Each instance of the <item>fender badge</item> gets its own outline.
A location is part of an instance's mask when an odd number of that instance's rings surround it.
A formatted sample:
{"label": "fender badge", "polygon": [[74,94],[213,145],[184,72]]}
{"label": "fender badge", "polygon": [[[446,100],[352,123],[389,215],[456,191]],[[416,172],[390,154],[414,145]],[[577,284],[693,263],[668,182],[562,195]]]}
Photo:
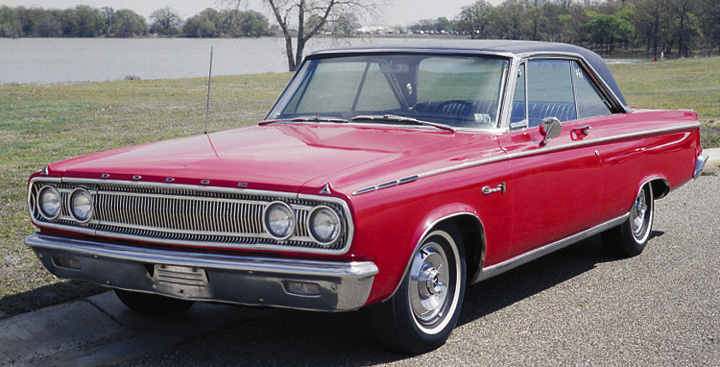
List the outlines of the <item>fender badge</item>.
{"label": "fender badge", "polygon": [[330,195],[331,193],[330,183],[326,183],[322,189],[321,189],[319,193],[322,194]]}
{"label": "fender badge", "polygon": [[44,175],[45,176],[49,175],[49,166],[46,166],[45,168],[40,171],[40,175]]}

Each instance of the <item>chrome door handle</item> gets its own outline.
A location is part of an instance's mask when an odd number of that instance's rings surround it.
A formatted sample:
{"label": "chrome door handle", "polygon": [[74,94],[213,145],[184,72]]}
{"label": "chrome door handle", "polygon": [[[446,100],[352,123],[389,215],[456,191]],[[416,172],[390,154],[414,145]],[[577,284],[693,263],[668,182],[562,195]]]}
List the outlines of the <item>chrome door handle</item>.
{"label": "chrome door handle", "polygon": [[484,195],[488,195],[496,192],[500,192],[504,194],[506,190],[506,185],[504,182],[500,184],[495,188],[491,188],[490,186],[486,186],[482,188],[482,192]]}
{"label": "chrome door handle", "polygon": [[576,134],[581,133],[584,135],[588,135],[590,131],[591,127],[591,125],[587,125],[579,127],[573,129],[573,132],[574,130]]}

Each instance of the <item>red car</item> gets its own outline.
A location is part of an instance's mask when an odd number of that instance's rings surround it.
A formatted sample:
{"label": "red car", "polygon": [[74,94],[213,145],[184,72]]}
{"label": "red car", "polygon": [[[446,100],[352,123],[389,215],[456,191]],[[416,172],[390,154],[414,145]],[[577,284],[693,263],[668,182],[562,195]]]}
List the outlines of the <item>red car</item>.
{"label": "red car", "polygon": [[699,126],[695,111],[631,109],[601,57],[585,49],[564,44],[500,40],[429,43],[320,51],[308,56],[271,111],[257,126],[103,152],[55,163],[30,177],[28,200],[31,217],[40,232],[25,239],[47,269],[59,277],[93,282],[114,288],[121,301],[137,312],[159,315],[180,313],[196,300],[323,311],[347,311],[369,306],[381,339],[392,349],[419,354],[444,344],[459,317],[466,285],[479,282],[585,238],[601,233],[608,249],[621,256],[639,255],[648,242],[653,222],[653,202],[699,175],[706,160],[699,142]]}

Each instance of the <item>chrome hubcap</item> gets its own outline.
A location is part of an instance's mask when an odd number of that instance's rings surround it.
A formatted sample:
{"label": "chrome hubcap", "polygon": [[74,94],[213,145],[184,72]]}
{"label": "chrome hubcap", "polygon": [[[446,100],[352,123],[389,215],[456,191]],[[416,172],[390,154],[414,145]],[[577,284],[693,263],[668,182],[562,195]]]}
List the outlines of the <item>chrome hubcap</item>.
{"label": "chrome hubcap", "polygon": [[409,293],[411,308],[417,320],[427,325],[432,324],[444,316],[443,312],[447,306],[449,274],[448,260],[446,255],[441,246],[434,243],[426,243],[415,256],[411,268]]}
{"label": "chrome hubcap", "polygon": [[633,233],[637,236],[641,236],[643,231],[645,230],[645,226],[648,208],[646,200],[645,190],[642,190],[636,199],[631,212],[631,224]]}

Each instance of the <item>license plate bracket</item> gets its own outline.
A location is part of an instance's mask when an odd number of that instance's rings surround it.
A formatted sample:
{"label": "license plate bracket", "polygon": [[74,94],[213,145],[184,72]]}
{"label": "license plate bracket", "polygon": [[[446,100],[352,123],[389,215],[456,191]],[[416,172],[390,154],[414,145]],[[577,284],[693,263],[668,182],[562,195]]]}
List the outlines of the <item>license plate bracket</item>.
{"label": "license plate bracket", "polygon": [[210,298],[212,294],[206,271],[203,269],[193,267],[163,264],[155,264],[153,276],[153,288],[162,293],[178,297],[187,298]]}

